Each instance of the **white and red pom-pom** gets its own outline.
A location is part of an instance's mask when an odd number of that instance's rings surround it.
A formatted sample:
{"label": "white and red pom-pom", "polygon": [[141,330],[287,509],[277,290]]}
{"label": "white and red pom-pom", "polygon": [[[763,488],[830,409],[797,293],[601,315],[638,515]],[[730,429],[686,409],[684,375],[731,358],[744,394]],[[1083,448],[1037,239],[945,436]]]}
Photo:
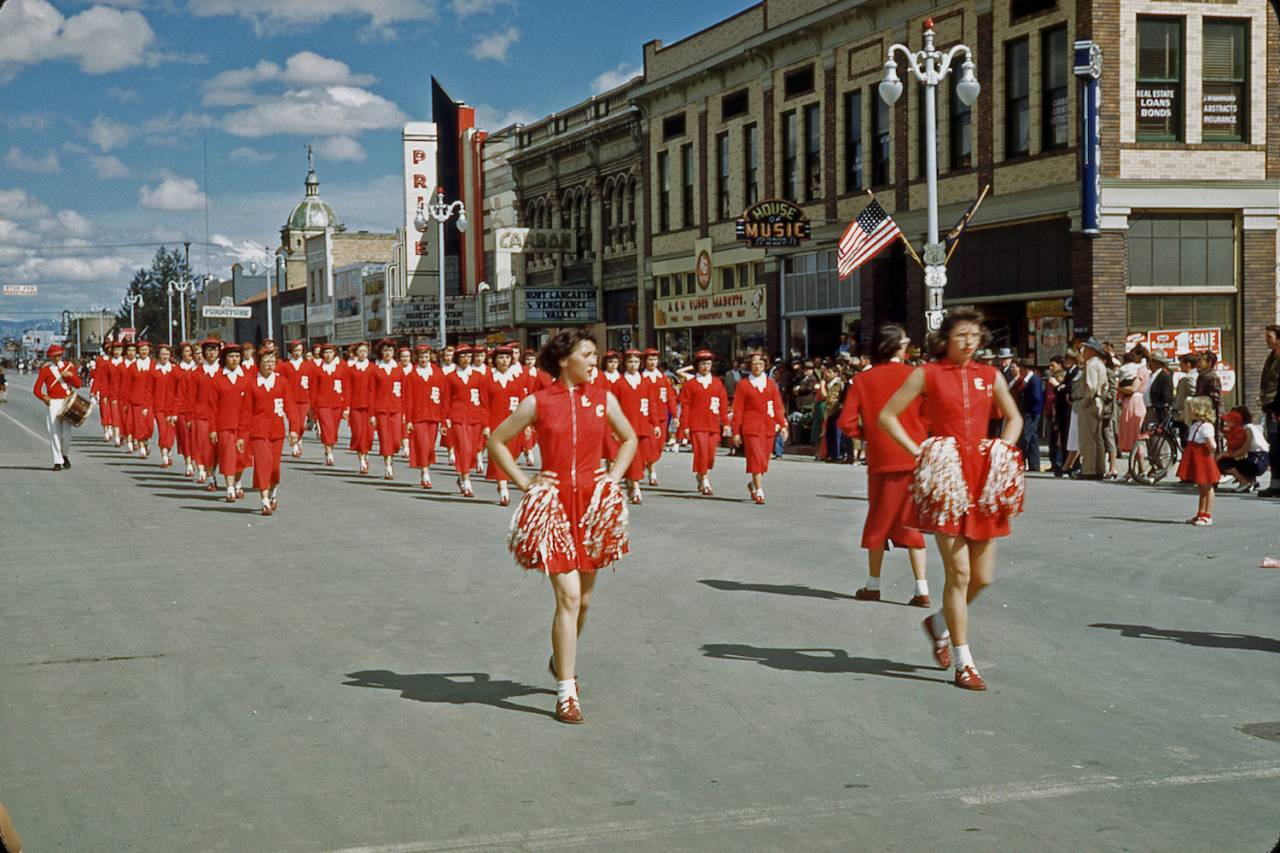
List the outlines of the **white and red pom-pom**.
{"label": "white and red pom-pom", "polygon": [[978,501],[979,510],[986,515],[1007,519],[1020,514],[1023,510],[1025,494],[1025,480],[1022,452],[1013,445],[1001,439],[989,439],[981,442],[981,452],[989,458],[988,473]]}
{"label": "white and red pom-pom", "polygon": [[931,437],[924,441],[916,460],[911,491],[920,520],[928,527],[940,527],[959,520],[967,513],[971,505],[968,487],[964,477],[957,444],[954,437]]}
{"label": "white and red pom-pom", "polygon": [[548,572],[553,555],[567,555],[571,563],[576,561],[576,549],[570,525],[556,485],[539,480],[531,486],[518,504],[511,521],[508,547],[518,565],[526,569]]}
{"label": "white and red pom-pom", "polygon": [[625,555],[629,550],[627,526],[629,514],[625,496],[621,488],[610,479],[604,478],[597,483],[587,510],[582,519],[583,544],[586,557],[594,569],[604,568]]}

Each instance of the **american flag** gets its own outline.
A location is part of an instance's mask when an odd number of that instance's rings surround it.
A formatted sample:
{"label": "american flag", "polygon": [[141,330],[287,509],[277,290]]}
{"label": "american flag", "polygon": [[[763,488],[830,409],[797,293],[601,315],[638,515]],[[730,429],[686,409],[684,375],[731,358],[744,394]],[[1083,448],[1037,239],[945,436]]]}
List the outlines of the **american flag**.
{"label": "american flag", "polygon": [[842,279],[848,277],[860,266],[901,235],[900,229],[874,198],[850,224],[839,241],[837,255],[838,276]]}

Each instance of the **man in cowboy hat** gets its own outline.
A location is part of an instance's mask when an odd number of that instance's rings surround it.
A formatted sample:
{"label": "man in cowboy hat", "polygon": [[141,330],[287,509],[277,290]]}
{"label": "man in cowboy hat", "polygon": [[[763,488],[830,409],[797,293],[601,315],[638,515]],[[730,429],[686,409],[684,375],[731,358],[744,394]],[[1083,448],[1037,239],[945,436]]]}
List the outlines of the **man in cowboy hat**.
{"label": "man in cowboy hat", "polygon": [[1107,386],[1107,372],[1101,357],[1105,347],[1091,336],[1081,345],[1081,353],[1084,363],[1080,375],[1073,384],[1071,399],[1078,418],[1079,452],[1082,479],[1102,479],[1105,470],[1106,458],[1103,431],[1103,395]]}
{"label": "man in cowboy hat", "polygon": [[33,390],[34,396],[47,406],[47,428],[51,444],[53,459],[52,469],[56,471],[70,468],[65,451],[70,439],[71,424],[60,416],[67,398],[75,393],[73,389],[82,385],[75,363],[63,360],[64,348],[56,343],[47,348],[48,362],[40,370]]}

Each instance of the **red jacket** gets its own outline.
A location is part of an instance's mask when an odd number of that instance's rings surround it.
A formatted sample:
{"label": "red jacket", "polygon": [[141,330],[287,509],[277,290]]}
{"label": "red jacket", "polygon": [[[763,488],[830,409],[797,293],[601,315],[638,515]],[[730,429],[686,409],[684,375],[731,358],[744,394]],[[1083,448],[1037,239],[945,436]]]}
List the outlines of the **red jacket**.
{"label": "red jacket", "polygon": [[665,428],[668,417],[675,417],[677,413],[676,396],[669,380],[661,371],[646,372],[642,371],[642,375],[646,381],[655,386],[658,392],[659,406],[649,414],[652,422]]}
{"label": "red jacket", "polygon": [[110,359],[102,354],[94,359],[94,367],[90,379],[90,387],[93,394],[102,397],[110,397],[109,389],[110,375]]}
{"label": "red jacket", "polygon": [[354,362],[348,367],[347,380],[349,387],[346,397],[348,407],[353,410],[368,410],[372,408],[373,400],[372,388],[373,380],[373,374],[376,368],[372,362],[366,361],[362,369]]}
{"label": "red jacket", "polygon": [[431,365],[426,368],[415,368],[409,377],[408,384],[406,418],[410,423],[444,421],[445,376],[437,365]]}
{"label": "red jacket", "polygon": [[292,389],[288,379],[274,371],[269,381],[258,374],[251,378],[244,376],[238,384],[247,381],[242,403],[239,423],[240,437],[245,438],[271,440],[284,438],[286,432],[285,423],[286,405],[292,400]]}
{"label": "red jacket", "polygon": [[679,396],[680,412],[680,429],[684,432],[719,432],[730,424],[728,399],[726,390],[722,382],[714,376],[710,376],[710,382],[704,387],[697,376],[688,379],[683,385]]}
{"label": "red jacket", "polygon": [[458,370],[451,371],[445,378],[445,414],[453,427],[462,424],[475,424],[488,425],[488,395],[486,385],[486,377],[472,369],[465,381]]}
{"label": "red jacket", "polygon": [[152,372],[156,364],[155,358],[149,358],[144,362],[141,358],[134,360],[130,404],[148,409],[154,409],[154,380]]}
{"label": "red jacket", "polygon": [[765,378],[765,389],[761,391],[751,384],[752,376],[748,375],[739,381],[735,387],[732,424],[734,435],[761,436],[773,436],[777,428],[786,427],[785,411],[778,387],[771,379]]}
{"label": "red jacket", "polygon": [[134,367],[136,361],[123,360],[116,367],[113,398],[119,400],[122,405],[133,405],[132,392],[133,381],[136,374]]}
{"label": "red jacket", "polygon": [[[51,362],[40,369],[33,390],[37,398],[63,399],[74,393],[71,389],[81,387],[81,382],[78,372],[70,362],[60,361],[55,364]],[[62,381],[68,388],[57,380],[62,374]],[[67,374],[63,375],[61,371],[70,368]]]}
{"label": "red jacket", "polygon": [[488,424],[491,428],[495,428],[516,410],[520,403],[528,394],[525,376],[517,374],[510,368],[507,373],[501,376],[495,371],[490,370],[486,377],[489,414]]}
{"label": "red jacket", "polygon": [[192,416],[195,408],[196,376],[199,366],[195,361],[186,366],[180,362],[175,367],[175,372],[177,376],[174,408],[176,413],[188,417]]}
{"label": "red jacket", "polygon": [[305,357],[296,363],[287,359],[280,362],[276,370],[290,387],[290,400],[295,403],[304,400],[311,402],[313,393],[315,367],[312,361]]}
{"label": "red jacket", "polygon": [[335,359],[330,365],[318,367],[314,375],[313,403],[316,408],[347,408],[350,391],[349,387],[348,370],[345,364]]}
{"label": "red jacket", "polygon": [[646,380],[639,374],[630,374],[639,377],[639,381],[633,386],[628,380],[628,374],[622,373],[611,389],[618,401],[622,411],[639,437],[652,436],[654,423],[652,413],[661,407],[660,396],[656,385]]}
{"label": "red jacket", "polygon": [[547,373],[536,368],[523,367],[521,374],[525,379],[530,394],[546,388],[553,384],[555,380]]}
{"label": "red jacket", "polygon": [[218,375],[221,369],[217,364],[200,363],[192,373],[191,385],[193,402],[192,409],[193,419],[197,419],[211,421],[211,426],[214,419],[214,399],[213,378]]}
{"label": "red jacket", "polygon": [[171,362],[163,366],[157,363],[151,371],[153,394],[153,405],[156,413],[167,416],[178,414],[177,402],[181,370]]}
{"label": "red jacket", "polygon": [[[867,370],[856,374],[848,391],[837,426],[847,435],[867,440],[868,473],[873,474],[913,470],[915,460],[879,427],[877,419],[884,406],[915,369],[903,363],[890,361],[878,364]],[[900,422],[917,445],[929,435],[921,413],[921,400],[918,396],[900,416]]]}
{"label": "red jacket", "polygon": [[398,364],[392,363],[389,368],[381,362],[371,368],[371,387],[372,409],[376,414],[385,415],[403,412],[404,408],[405,384],[403,371]]}
{"label": "red jacket", "polygon": [[247,388],[254,381],[242,372],[232,380],[224,369],[218,372],[211,382],[213,414],[211,429],[215,431],[234,431],[240,428],[243,401]]}

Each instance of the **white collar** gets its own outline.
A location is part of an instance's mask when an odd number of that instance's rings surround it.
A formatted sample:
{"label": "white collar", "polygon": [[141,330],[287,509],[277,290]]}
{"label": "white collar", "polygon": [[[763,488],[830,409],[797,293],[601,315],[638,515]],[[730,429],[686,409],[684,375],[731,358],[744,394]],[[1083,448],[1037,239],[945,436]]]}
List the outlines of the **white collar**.
{"label": "white collar", "polygon": [[320,366],[325,373],[331,375],[336,372],[336,370],[339,364],[339,361],[335,359],[334,361],[326,364],[322,362]]}
{"label": "white collar", "polygon": [[124,364],[129,367],[132,367],[136,363],[137,359],[124,359]]}
{"label": "white collar", "polygon": [[135,360],[135,365],[144,370],[149,369],[151,365],[151,358],[149,357],[144,359],[143,358],[139,358]]}
{"label": "white collar", "polygon": [[468,382],[471,374],[474,368],[470,364],[467,368],[455,367],[455,372],[464,382]]}
{"label": "white collar", "polygon": [[387,362],[379,361],[376,366],[383,371],[385,375],[390,375],[393,369],[397,366],[396,362]]}
{"label": "white collar", "polygon": [[424,379],[429,379],[433,374],[433,368],[431,364],[428,364],[425,368],[421,366],[415,366],[414,370],[418,375]]}
{"label": "white collar", "polygon": [[154,369],[159,372],[166,374],[172,371],[174,365],[171,361],[167,363],[157,363]]}
{"label": "white collar", "polygon": [[766,374],[762,374],[758,377],[748,374],[748,379],[751,385],[760,391],[764,391],[767,386],[768,378]]}
{"label": "white collar", "polygon": [[206,362],[201,365],[205,373],[210,377],[215,376],[220,369],[219,365],[216,363],[211,364]]}
{"label": "white collar", "polygon": [[370,363],[367,359],[362,361],[358,360],[352,360],[349,366],[362,372],[368,369]]}
{"label": "white collar", "polygon": [[117,365],[123,362],[123,357],[114,357],[109,361],[113,365]]}
{"label": "white collar", "polygon": [[243,359],[242,357],[242,361],[239,369],[244,370],[252,369],[255,365],[255,361],[252,359]]}
{"label": "white collar", "polygon": [[289,363],[296,369],[298,369],[305,359],[301,359],[294,360],[289,358]]}
{"label": "white collar", "polygon": [[616,371],[611,372],[605,371],[601,374],[604,375],[608,381],[612,382],[616,382],[621,374]]}
{"label": "white collar", "polygon": [[517,374],[513,367],[509,367],[507,371],[503,372],[500,372],[496,370],[492,371],[492,378],[504,386],[515,378]]}
{"label": "white collar", "polygon": [[522,363],[513,360],[512,369],[516,375],[521,375],[524,371],[524,367]]}
{"label": "white collar", "polygon": [[276,378],[276,374],[274,372],[268,377],[264,377],[260,374],[257,375],[257,385],[260,387],[264,387],[269,390],[273,390]]}
{"label": "white collar", "polygon": [[631,373],[624,373],[622,377],[628,384],[633,389],[637,388],[643,379],[643,375],[638,373],[633,374]]}
{"label": "white collar", "polygon": [[705,388],[708,388],[714,379],[714,375],[708,374],[705,377],[701,375],[695,375],[693,378],[701,385]]}
{"label": "white collar", "polygon": [[441,368],[444,374],[448,374],[457,371],[457,365],[453,363],[449,364],[445,365]]}
{"label": "white collar", "polygon": [[658,378],[663,376],[662,372],[656,369],[652,370],[645,369],[642,374],[645,378],[654,379]]}
{"label": "white collar", "polygon": [[229,381],[234,385],[237,379],[244,375],[244,371],[241,366],[237,366],[237,368],[233,371],[228,370],[225,368],[222,369],[222,375],[228,377]]}
{"label": "white collar", "polygon": [[186,371],[190,371],[196,369],[198,366],[197,362],[193,361],[184,361],[177,364],[182,369]]}

